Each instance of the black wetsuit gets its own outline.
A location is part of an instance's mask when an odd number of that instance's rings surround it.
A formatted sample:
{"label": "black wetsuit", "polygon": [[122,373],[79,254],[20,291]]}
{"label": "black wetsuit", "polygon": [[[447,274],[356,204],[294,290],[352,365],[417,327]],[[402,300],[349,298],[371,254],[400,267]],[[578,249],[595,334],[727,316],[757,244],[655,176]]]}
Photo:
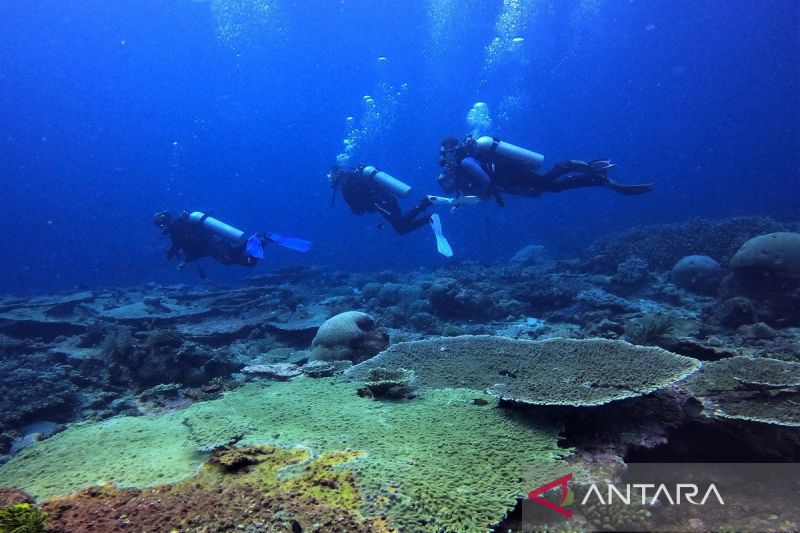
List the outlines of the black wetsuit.
{"label": "black wetsuit", "polygon": [[203,257],[211,257],[224,264],[239,264],[245,266],[254,266],[258,261],[246,253],[246,241],[233,244],[205,229],[200,221],[192,221],[186,213],[169,224],[168,231],[171,241],[171,247],[166,254],[168,261],[177,256],[183,263],[193,262]]}
{"label": "black wetsuit", "polygon": [[[541,174],[525,166],[493,154],[477,155],[471,152],[467,143],[463,143],[455,151],[456,157],[447,162],[440,184],[447,184],[458,193],[462,195],[474,195],[484,199],[494,198],[500,206],[504,205],[503,193],[519,196],[538,196],[545,192],[560,192],[570,189],[597,186],[607,187],[621,194],[630,195],[642,194],[652,189],[653,184],[627,185],[616,183],[608,178],[606,168],[597,168],[586,162],[570,160],[557,163],[548,172]],[[446,192],[455,192],[450,190],[443,185]]]}
{"label": "black wetsuit", "polygon": [[416,206],[404,215],[396,198],[384,190],[371,179],[363,175],[360,169],[354,169],[346,174],[342,179],[341,184],[342,195],[352,212],[357,215],[377,212],[383,216],[399,234],[406,234],[428,224],[431,216],[419,216],[432,204],[426,197]]}
{"label": "black wetsuit", "polygon": [[559,192],[570,189],[594,186],[607,186],[609,182],[605,172],[590,171],[583,168],[577,168],[578,164],[568,161],[558,163],[549,171],[543,174],[500,160],[494,161],[468,156],[460,162],[459,190],[464,194],[475,195],[485,199],[495,197],[498,203],[502,203],[501,193],[506,193],[519,196],[538,196],[545,192]]}

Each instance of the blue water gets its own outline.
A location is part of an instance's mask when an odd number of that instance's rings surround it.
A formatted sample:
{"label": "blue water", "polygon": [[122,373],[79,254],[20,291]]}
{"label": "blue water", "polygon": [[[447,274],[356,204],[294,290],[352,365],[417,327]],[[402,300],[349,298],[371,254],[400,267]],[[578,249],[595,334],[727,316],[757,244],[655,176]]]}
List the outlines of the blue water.
{"label": "blue water", "polygon": [[[506,261],[520,246],[539,242],[564,255],[574,254],[600,235],[643,224],[682,221],[695,216],[721,217],[762,214],[795,221],[800,213],[800,15],[797,0],[726,2],[717,0],[595,1],[481,1],[289,0],[133,1],[98,2],[13,0],[0,3],[0,241],[2,245],[0,293],[22,294],[74,288],[198,281],[193,271],[178,272],[163,257],[168,244],[150,223],[156,210],[204,210],[247,231],[276,231],[313,240],[316,246],[308,255],[270,247],[265,262],[255,271],[203,263],[211,279],[225,281],[290,264],[323,265],[352,270],[444,265],[427,228],[403,237],[378,227],[378,216],[354,217],[340,200],[332,210],[325,172],[343,150],[347,116],[365,130],[350,161],[375,164],[414,186],[416,194],[436,193],[438,143],[443,136],[467,134],[466,113],[477,100],[487,102],[494,122],[490,132],[545,154],[545,167],[560,159],[611,157],[619,166],[615,176],[619,181],[658,181],[655,191],[634,199],[595,189],[510,201],[504,210],[489,204],[440,215],[458,260]],[[363,96],[371,94],[382,119],[369,121]]]}

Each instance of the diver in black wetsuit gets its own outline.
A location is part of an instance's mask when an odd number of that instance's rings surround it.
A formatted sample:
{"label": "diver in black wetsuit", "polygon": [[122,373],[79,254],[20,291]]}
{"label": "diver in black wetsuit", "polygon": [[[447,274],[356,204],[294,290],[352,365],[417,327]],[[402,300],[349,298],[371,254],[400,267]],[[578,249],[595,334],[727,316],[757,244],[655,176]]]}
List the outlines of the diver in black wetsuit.
{"label": "diver in black wetsuit", "polygon": [[[329,181],[333,189],[340,189],[343,197],[352,212],[357,215],[377,212],[387,220],[398,234],[406,234],[431,223],[431,216],[424,213],[432,205],[431,201],[426,197],[407,213],[403,214],[397,199],[374,179],[373,167],[360,166],[353,168],[333,165],[328,175]],[[407,194],[410,188],[397,193],[401,195]],[[365,168],[369,171],[364,172]]]}
{"label": "diver in black wetsuit", "polygon": [[[243,233],[204,214],[183,212],[178,218],[174,218],[168,211],[156,213],[153,220],[154,225],[160,229],[163,234],[170,236],[171,246],[166,255],[168,262],[177,257],[181,261],[177,269],[182,270],[186,263],[193,262],[204,257],[211,257],[224,264],[237,264],[250,267],[255,266],[263,255],[263,248],[260,255],[256,250],[269,241],[265,236],[255,236],[258,244],[251,238],[245,238]],[[217,225],[205,224],[208,222],[217,222]],[[223,231],[214,231],[215,227],[221,228]],[[225,232],[226,227],[233,231]]]}
{"label": "diver in black wetsuit", "polygon": [[574,188],[602,186],[624,195],[637,195],[646,193],[654,187],[653,183],[628,185],[618,183],[608,178],[607,171],[616,167],[607,160],[597,160],[589,162],[571,160],[558,163],[550,170],[543,174],[538,172],[543,160],[541,155],[517,146],[486,136],[475,139],[470,135],[462,142],[455,138],[446,138],[441,143],[439,164],[444,169],[438,180],[440,186],[447,194],[472,195],[485,199],[494,198],[500,207],[504,205],[503,193],[520,196],[538,196],[545,192],[559,192]]}
{"label": "diver in black wetsuit", "polygon": [[403,235],[427,225],[431,227],[435,237],[438,253],[450,258],[453,254],[451,246],[443,234],[440,218],[436,213],[429,215],[424,212],[433,204],[432,199],[440,200],[451,200],[434,196],[427,196],[404,215],[395,196],[405,197],[410,193],[411,187],[388,174],[373,167],[361,165],[355,168],[333,165],[328,174],[329,183],[334,190],[332,205],[335,200],[337,190],[341,190],[343,198],[354,214],[378,213],[389,222],[397,233]]}
{"label": "diver in black wetsuit", "polygon": [[[211,257],[223,264],[236,264],[251,267],[256,265],[264,256],[263,248],[269,241],[296,251],[307,252],[311,247],[311,242],[298,238],[285,236],[274,232],[268,232],[260,234],[254,233],[248,238],[244,232],[202,212],[184,212],[176,220],[168,211],[161,211],[154,216],[153,223],[164,234],[170,236],[172,243],[165,256],[169,262],[177,256],[180,261],[177,270],[182,270],[186,263],[195,262],[204,257]],[[205,274],[198,264],[198,270],[201,276],[205,278]]]}

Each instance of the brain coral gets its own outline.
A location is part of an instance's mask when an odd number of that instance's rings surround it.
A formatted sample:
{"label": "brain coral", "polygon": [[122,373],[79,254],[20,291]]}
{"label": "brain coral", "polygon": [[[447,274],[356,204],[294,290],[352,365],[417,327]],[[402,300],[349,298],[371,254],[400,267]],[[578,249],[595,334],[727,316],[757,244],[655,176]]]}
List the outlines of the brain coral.
{"label": "brain coral", "polygon": [[687,381],[690,391],[702,400],[706,415],[786,426],[800,427],[800,364],[767,358],[752,358],[740,356],[707,363],[701,372],[690,377]]}
{"label": "brain coral", "polygon": [[370,369],[378,366],[401,367],[415,370],[419,387],[463,387],[481,390],[489,388],[491,393],[501,398],[530,404],[582,406],[598,405],[625,398],[647,394],[682,379],[699,368],[699,361],[658,348],[637,346],[621,341],[601,339],[555,339],[544,341],[531,341],[489,336],[462,336],[395,344],[374,358],[349,369],[345,374],[354,379],[365,379]]}
{"label": "brain coral", "polygon": [[207,455],[194,451],[237,440],[240,445],[272,444],[307,448],[314,456],[349,449],[364,455],[348,464],[356,478],[365,516],[387,515],[391,524],[402,531],[429,532],[481,532],[500,521],[526,490],[518,483],[522,470],[533,464],[543,483],[556,476],[563,464],[559,457],[570,451],[557,447],[557,429],[495,408],[496,401],[477,406],[472,400],[482,394],[468,389],[428,390],[424,397],[404,402],[377,402],[356,396],[357,385],[322,379],[301,378],[269,385],[251,383],[216,399],[158,417],[117,418],[110,423],[78,425],[50,439],[34,444],[0,468],[0,486],[17,485],[42,498],[67,493],[104,479],[125,486],[151,485],[192,475]]}

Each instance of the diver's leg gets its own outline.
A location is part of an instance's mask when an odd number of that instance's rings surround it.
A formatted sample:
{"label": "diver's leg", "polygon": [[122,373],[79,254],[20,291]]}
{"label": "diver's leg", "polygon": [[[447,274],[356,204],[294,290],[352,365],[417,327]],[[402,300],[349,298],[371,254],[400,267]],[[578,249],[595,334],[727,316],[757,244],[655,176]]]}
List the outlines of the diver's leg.
{"label": "diver's leg", "polygon": [[412,220],[427,209],[432,205],[432,201],[426,196],[413,208],[404,216],[408,221]]}
{"label": "diver's leg", "polygon": [[394,227],[399,233],[404,234],[415,230],[428,224],[430,220],[430,216],[424,214],[424,211],[428,209],[432,204],[431,200],[426,197],[424,197],[418,204],[407,213],[401,217],[399,217],[399,230],[397,226]]}
{"label": "diver's leg", "polygon": [[403,233],[408,233],[416,230],[422,227],[430,224],[431,218],[428,214],[424,216],[410,221],[405,224],[405,232]]}
{"label": "diver's leg", "polygon": [[548,182],[556,180],[569,173],[581,171],[589,171],[591,168],[590,164],[579,160],[567,160],[558,162],[546,173],[541,176],[542,180]]}
{"label": "diver's leg", "polygon": [[398,213],[393,213],[382,211],[380,213],[389,223],[396,232],[401,235],[410,232],[408,221]]}
{"label": "diver's leg", "polygon": [[578,174],[568,174],[547,183],[546,190],[550,192],[561,192],[570,189],[587,187],[600,186],[608,188],[619,194],[626,195],[639,195],[648,192],[656,185],[652,183],[638,184],[621,184],[609,179],[605,171],[600,172],[585,172]]}
{"label": "diver's leg", "polygon": [[397,233],[402,234],[407,233],[408,220],[403,215],[398,202],[393,196],[387,194],[381,198],[375,204],[378,212],[393,228]]}
{"label": "diver's leg", "polygon": [[595,186],[605,186],[609,182],[608,178],[605,174],[589,173],[585,172],[580,174],[570,174],[562,175],[546,183],[546,190],[550,192],[560,192],[571,189]]}

